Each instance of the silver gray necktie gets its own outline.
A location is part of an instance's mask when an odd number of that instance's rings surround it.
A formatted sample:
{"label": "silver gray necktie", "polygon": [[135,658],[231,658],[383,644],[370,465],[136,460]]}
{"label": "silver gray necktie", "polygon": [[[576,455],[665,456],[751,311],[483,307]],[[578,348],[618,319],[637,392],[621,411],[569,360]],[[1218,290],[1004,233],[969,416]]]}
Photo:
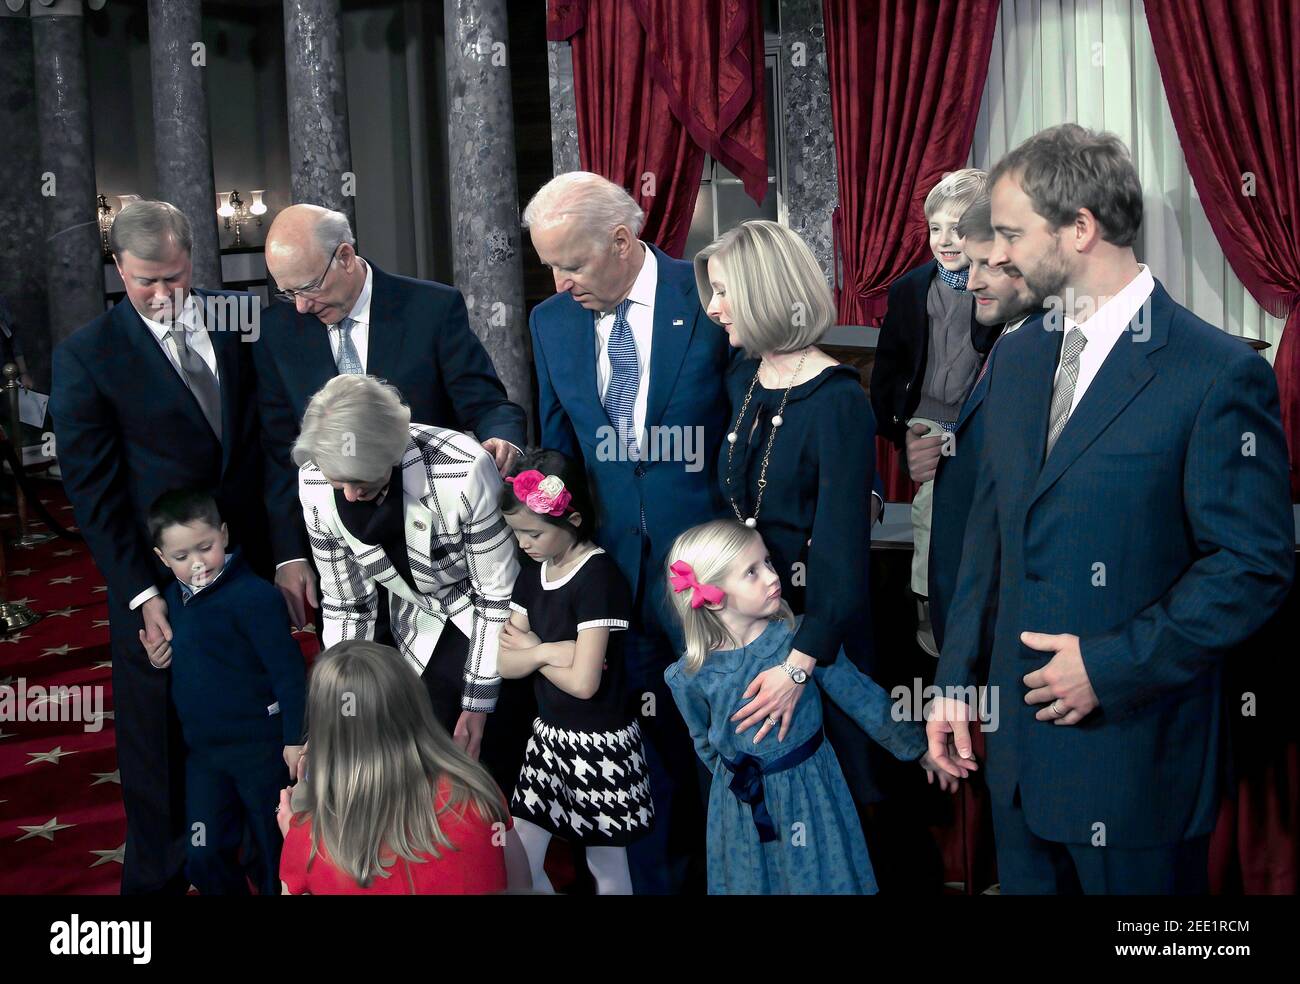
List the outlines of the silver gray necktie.
{"label": "silver gray necktie", "polygon": [[1079,356],[1088,342],[1081,329],[1077,326],[1070,329],[1065,336],[1062,361],[1051,404],[1049,416],[1050,422],[1044,459],[1049,456],[1068,420],[1079,373]]}

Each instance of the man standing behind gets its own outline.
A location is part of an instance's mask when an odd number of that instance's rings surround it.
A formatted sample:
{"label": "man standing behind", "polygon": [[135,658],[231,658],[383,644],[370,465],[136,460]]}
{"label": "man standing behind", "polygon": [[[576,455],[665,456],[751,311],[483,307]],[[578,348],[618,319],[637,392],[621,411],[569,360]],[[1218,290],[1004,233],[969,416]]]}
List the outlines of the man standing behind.
{"label": "man standing behind", "polygon": [[[542,445],[584,461],[597,504],[597,540],[616,562],[635,593],[633,622],[625,650],[628,689],[639,706],[656,817],[653,833],[628,848],[634,888],[639,893],[678,893],[689,875],[703,876],[704,818],[693,744],[662,676],[675,657],[664,599],[665,553],[677,535],[690,526],[724,514],[715,470],[728,407],[723,381],[730,354],[726,336],[705,315],[698,298],[693,266],[637,239],[644,213],[624,190],[596,174],[575,171],[554,177],[530,200],[523,217],[541,261],[551,268],[558,293],[533,309],[530,324],[538,381]],[[680,454],[664,456],[664,448],[676,448]]]}
{"label": "man standing behind", "polygon": [[936,642],[942,652],[943,626],[955,584],[976,475],[983,418],[977,413],[987,390],[986,382],[1000,340],[1021,326],[1037,309],[1022,275],[1011,264],[989,265],[994,246],[990,201],[986,193],[966,210],[956,228],[969,262],[967,289],[973,298],[975,318],[982,326],[1000,326],[998,335],[959,414],[950,437],[920,436],[909,429],[905,436],[909,474],[918,482],[933,480],[933,514],[928,572],[931,623]]}
{"label": "man standing behind", "polygon": [[[935,685],[962,689],[974,684],[985,613],[996,603],[988,682],[1000,707],[1000,728],[986,736],[999,875],[1005,893],[1199,894],[1206,892],[1208,843],[1219,808],[1224,770],[1223,656],[1260,627],[1284,601],[1292,577],[1294,529],[1276,380],[1268,364],[1241,341],[1200,320],[1173,300],[1133,254],[1142,215],[1142,191],[1129,154],[1119,139],[1068,123],[1036,134],[1000,162],[990,177],[995,246],[991,264],[1014,263],[1048,312],[999,342],[996,370],[988,375],[977,484]],[[954,775],[970,755],[969,704],[949,698],[933,702],[927,727],[932,754]]]}
{"label": "man standing behind", "polygon": [[276,583],[284,593],[296,626],[306,623],[306,604],[317,605],[316,586],[298,493],[298,469],[289,458],[309,399],[337,374],[368,374],[396,385],[415,422],[473,433],[505,475],[525,442],[525,412],[510,401],[483,346],[470,329],[464,298],[454,287],[388,274],[358,255],[350,226],[345,215],[315,205],[299,204],[284,209],[270,226],[265,251],[268,272],[279,288],[275,296],[286,303],[273,305],[265,312],[262,337],[254,352],[263,430]]}
{"label": "man standing behind", "polygon": [[129,303],[120,303],[66,339],[53,352],[51,410],[64,486],[83,534],[108,587],[118,763],[127,818],[122,894],[185,891],[183,748],[169,691],[169,675],[151,665],[141,644],[141,633],[153,647],[172,636],[160,588],[173,578],[154,558],[147,520],[149,508],[162,493],[182,486],[210,489],[230,530],[231,546],[240,545],[250,566],[265,577],[270,573],[251,351],[243,336],[255,337],[259,304],[253,295],[191,289],[191,225],[184,214],[166,202],[138,201],[123,208],[112,225],[110,243]]}

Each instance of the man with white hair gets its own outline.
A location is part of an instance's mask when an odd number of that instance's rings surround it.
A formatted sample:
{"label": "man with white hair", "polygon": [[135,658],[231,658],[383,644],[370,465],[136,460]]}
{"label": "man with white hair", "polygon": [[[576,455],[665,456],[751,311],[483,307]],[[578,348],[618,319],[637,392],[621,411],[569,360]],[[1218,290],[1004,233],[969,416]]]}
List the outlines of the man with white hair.
{"label": "man with white hair", "polygon": [[629,861],[636,892],[677,892],[703,874],[704,820],[693,746],[663,679],[663,671],[676,657],[663,593],[665,553],[677,535],[690,526],[724,514],[716,474],[719,446],[727,425],[727,399],[723,381],[731,353],[724,334],[708,319],[700,305],[692,263],[675,259],[637,238],[645,216],[626,191],[595,173],[571,172],[554,177],[529,201],[522,218],[540,258],[553,272],[557,294],[535,307],[529,320],[537,373],[542,445],[583,461],[598,505],[596,541],[612,556],[634,591],[635,613],[625,652],[630,697],[639,702],[656,816],[656,831],[629,847]]}
{"label": "man with white hair", "polygon": [[278,286],[276,303],[264,313],[262,337],[254,352],[257,371],[277,585],[285,595],[296,624],[305,624],[307,603],[316,604],[315,585],[298,498],[298,473],[289,458],[308,400],[330,379],[339,374],[371,374],[395,385],[418,423],[472,432],[505,475],[526,440],[524,411],[509,399],[482,344],[470,329],[465,299],[455,287],[389,274],[357,254],[350,224],[344,214],[313,205],[296,203],[279,213],[268,231],[265,254],[268,272]]}

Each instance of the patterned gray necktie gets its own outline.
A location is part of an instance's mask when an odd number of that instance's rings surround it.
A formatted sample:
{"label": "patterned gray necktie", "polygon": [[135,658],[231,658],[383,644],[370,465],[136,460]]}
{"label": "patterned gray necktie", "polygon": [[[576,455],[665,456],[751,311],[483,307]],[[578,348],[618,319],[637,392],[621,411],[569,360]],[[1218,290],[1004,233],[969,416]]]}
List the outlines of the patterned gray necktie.
{"label": "patterned gray necktie", "polygon": [[338,356],[336,362],[339,374],[365,374],[357,348],[351,337],[351,331],[356,323],[349,317],[344,319],[339,325],[340,335],[340,343]]}
{"label": "patterned gray necktie", "polygon": [[222,437],[220,390],[218,380],[203,358],[188,345],[187,329],[181,326],[174,326],[167,333],[173,341],[186,382],[218,439]]}
{"label": "patterned gray necktie", "polygon": [[1045,458],[1049,456],[1068,420],[1079,373],[1079,356],[1088,342],[1081,329],[1076,326],[1068,331],[1064,339],[1063,357],[1050,408],[1049,418],[1050,422],[1046,447]]}

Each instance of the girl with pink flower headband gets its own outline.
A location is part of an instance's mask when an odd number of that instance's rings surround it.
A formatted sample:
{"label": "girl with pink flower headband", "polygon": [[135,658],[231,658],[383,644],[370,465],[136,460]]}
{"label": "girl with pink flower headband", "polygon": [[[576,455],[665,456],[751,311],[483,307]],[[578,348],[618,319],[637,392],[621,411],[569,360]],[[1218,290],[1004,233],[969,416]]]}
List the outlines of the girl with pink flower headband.
{"label": "girl with pink flower headband", "polygon": [[599,894],[628,894],[632,891],[625,846],[649,832],[654,816],[640,729],[624,686],[623,641],[632,613],[631,591],[614,561],[592,542],[595,513],[582,465],[555,451],[531,451],[522,456],[502,490],[500,507],[522,550],[535,564],[523,564],[512,593],[510,622],[502,629],[498,670],[507,680],[533,676],[538,708],[511,803],[514,826],[528,856],[535,890],[551,891],[543,862],[552,836],[583,845]]}

